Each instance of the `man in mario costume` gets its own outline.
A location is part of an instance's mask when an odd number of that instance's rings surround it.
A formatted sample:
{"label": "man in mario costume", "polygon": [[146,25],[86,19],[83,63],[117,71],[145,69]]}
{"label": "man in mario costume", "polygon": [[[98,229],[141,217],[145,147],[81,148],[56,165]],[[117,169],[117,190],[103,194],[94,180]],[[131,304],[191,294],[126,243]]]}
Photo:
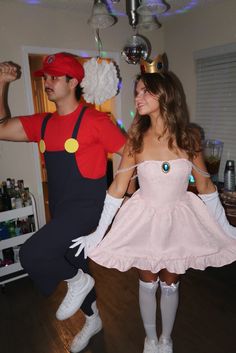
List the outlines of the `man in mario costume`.
{"label": "man in mario costume", "polygon": [[23,267],[43,294],[50,295],[62,280],[66,281],[68,289],[66,295],[56,313],[57,320],[64,320],[72,316],[81,308],[86,318],[84,326],[74,339],[70,348],[71,352],[78,352],[85,348],[92,336],[102,329],[102,324],[96,304],[96,296],[94,286],[94,280],[89,273],[88,262],[83,252],[78,257],[74,257],[74,250],[68,248],[73,238],[89,234],[97,227],[102,210],[107,187],[106,176],[107,154],[115,152],[121,154],[125,143],[125,137],[105,113],[99,112],[92,108],[87,107],[79,101],[82,93],[80,83],[85,75],[83,67],[74,56],[68,53],[58,53],[47,56],[44,60],[42,69],[33,74],[44,78],[45,90],[49,100],[55,103],[56,110],[53,114],[41,113],[28,116],[8,117],[5,99],[9,84],[18,78],[18,70],[16,65],[8,62],[0,64],[0,140],[34,142],[38,143],[40,151],[44,156],[48,179],[49,203],[52,220],[40,229],[21,246],[20,253],[20,260]]}

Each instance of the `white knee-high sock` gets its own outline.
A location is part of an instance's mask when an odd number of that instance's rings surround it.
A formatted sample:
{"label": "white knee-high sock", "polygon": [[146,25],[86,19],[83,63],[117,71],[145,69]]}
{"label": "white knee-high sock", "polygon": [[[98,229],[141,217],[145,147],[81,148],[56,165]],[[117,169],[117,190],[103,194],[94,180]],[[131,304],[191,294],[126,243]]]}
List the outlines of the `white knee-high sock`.
{"label": "white knee-high sock", "polygon": [[153,340],[157,343],[158,339],[157,340],[156,325],[156,306],[157,308],[156,299],[156,293],[158,286],[159,279],[155,282],[144,282],[140,280],[139,281],[139,300],[140,310],[146,335],[148,339]]}
{"label": "white knee-high sock", "polygon": [[179,282],[175,284],[173,282],[171,285],[167,285],[166,282],[161,282],[160,280],[161,294],[160,307],[162,319],[162,333],[161,337],[167,340],[171,338],[171,334],[173,327],[176,315],[179,299],[179,293],[178,289],[179,285]]}

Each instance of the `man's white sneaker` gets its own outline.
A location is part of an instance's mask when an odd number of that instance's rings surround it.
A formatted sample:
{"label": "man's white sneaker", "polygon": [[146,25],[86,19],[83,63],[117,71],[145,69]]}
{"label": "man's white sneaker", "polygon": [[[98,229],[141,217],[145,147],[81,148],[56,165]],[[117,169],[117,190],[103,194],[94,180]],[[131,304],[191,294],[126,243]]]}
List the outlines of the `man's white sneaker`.
{"label": "man's white sneaker", "polygon": [[92,307],[94,314],[90,316],[85,315],[86,319],[85,323],[82,329],[74,338],[71,345],[70,350],[71,353],[77,353],[84,349],[88,344],[91,337],[97,333],[102,329],[102,322],[97,309],[96,302],[92,303]]}
{"label": "man's white sneaker", "polygon": [[159,342],[159,353],[173,353],[173,344],[171,338],[164,338],[160,337]]}
{"label": "man's white sneaker", "polygon": [[94,285],[95,281],[90,275],[85,273],[81,270],[79,270],[76,276],[68,280],[66,280],[68,288],[67,293],[59,307],[56,313],[56,318],[59,320],[64,320],[70,317],[75,314],[78,309],[79,309],[88,293],[90,292]]}
{"label": "man's white sneaker", "polygon": [[158,348],[158,344],[154,341],[156,340],[149,340],[146,336],[144,343],[144,348],[143,353],[159,353]]}

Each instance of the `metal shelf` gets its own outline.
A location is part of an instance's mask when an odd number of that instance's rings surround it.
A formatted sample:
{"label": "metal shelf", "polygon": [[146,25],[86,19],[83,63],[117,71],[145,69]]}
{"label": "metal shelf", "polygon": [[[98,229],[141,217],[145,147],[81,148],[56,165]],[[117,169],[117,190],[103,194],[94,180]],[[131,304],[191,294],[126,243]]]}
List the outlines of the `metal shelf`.
{"label": "metal shelf", "polygon": [[33,207],[34,206],[26,206],[28,207],[24,207],[12,210],[6,211],[0,213],[0,222],[2,222],[14,219],[26,217],[30,215],[34,214]]}
{"label": "metal shelf", "polygon": [[[32,194],[30,194],[31,198],[32,204],[31,206],[24,207],[17,209],[6,211],[0,213],[0,222],[22,218],[32,215],[34,216],[35,224],[35,228],[37,232],[38,228],[38,221],[36,209],[36,204],[34,198]],[[27,273],[19,274],[19,271],[23,270],[20,262],[17,262],[0,268],[0,285],[3,285],[8,282],[27,276]],[[29,233],[5,239],[0,241],[0,251],[9,248],[17,246],[22,244],[34,234],[34,232]]]}
{"label": "metal shelf", "polygon": [[[32,232],[30,233],[24,234],[22,235],[9,238],[5,239],[0,241],[0,250],[5,249],[7,248],[16,246],[22,244],[30,237],[35,233]],[[0,273],[1,275],[1,271]]]}

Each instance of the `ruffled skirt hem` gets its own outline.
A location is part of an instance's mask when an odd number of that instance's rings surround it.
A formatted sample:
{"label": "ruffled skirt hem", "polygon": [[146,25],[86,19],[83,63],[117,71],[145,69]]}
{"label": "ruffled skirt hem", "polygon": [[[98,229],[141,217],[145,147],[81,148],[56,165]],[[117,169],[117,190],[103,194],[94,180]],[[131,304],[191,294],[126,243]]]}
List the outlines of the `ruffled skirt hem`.
{"label": "ruffled skirt hem", "polygon": [[167,260],[161,259],[160,260],[156,259],[132,257],[119,256],[118,259],[114,254],[103,251],[100,251],[98,255],[89,254],[89,257],[94,261],[104,267],[116,269],[122,272],[127,271],[132,268],[137,268],[141,270],[148,270],[153,273],[157,273],[163,269],[167,269],[171,273],[180,274],[184,274],[186,270],[190,268],[198,270],[203,270],[209,267],[221,267],[225,265],[229,264],[235,261],[236,257],[236,253],[230,251],[226,249],[222,249],[221,253],[218,253],[201,256],[193,257],[188,257],[176,259]]}

